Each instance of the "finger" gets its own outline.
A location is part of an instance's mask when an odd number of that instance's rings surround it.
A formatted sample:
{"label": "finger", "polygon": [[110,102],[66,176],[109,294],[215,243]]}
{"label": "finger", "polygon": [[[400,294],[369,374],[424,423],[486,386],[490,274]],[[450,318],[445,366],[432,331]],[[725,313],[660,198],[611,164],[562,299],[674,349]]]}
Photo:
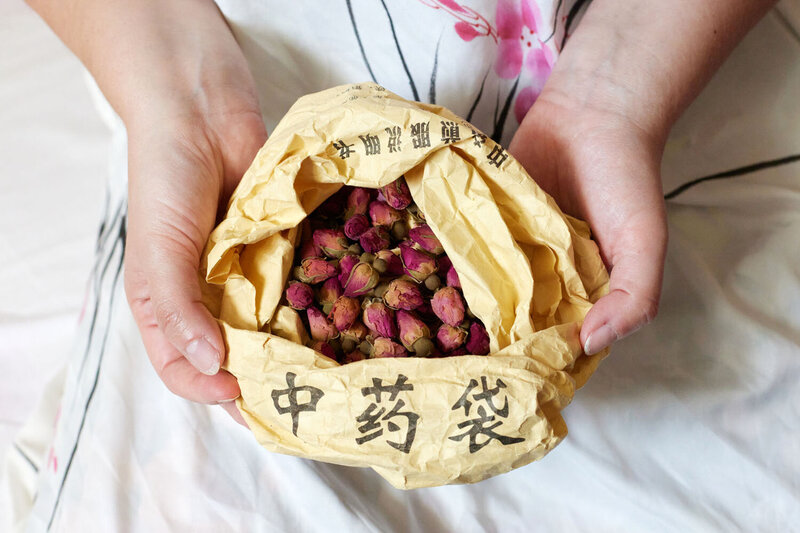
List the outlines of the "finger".
{"label": "finger", "polygon": [[615,240],[615,249],[620,251],[603,254],[610,258],[611,268],[608,294],[597,301],[587,315],[582,326],[580,338],[586,354],[591,355],[599,352],[614,342],[627,336],[654,319],[658,311],[666,249],[666,227],[660,216],[655,216],[643,221],[638,225],[634,224],[624,238]]}
{"label": "finger", "polygon": [[238,409],[234,401],[220,403],[220,406],[238,423],[249,429],[244,419]]}

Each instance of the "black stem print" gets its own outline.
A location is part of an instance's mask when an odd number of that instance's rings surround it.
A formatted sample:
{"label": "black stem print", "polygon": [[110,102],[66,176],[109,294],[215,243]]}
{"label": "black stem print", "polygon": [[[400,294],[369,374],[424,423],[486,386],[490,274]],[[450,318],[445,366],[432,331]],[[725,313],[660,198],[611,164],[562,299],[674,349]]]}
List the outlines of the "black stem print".
{"label": "black stem print", "polygon": [[518,76],[506,99],[502,110],[499,116],[495,122],[495,129],[491,136],[492,139],[500,145],[505,123],[512,101],[517,89],[519,81],[519,76]]}
{"label": "black stem print", "polygon": [[491,69],[491,67],[489,68],[484,76],[478,93],[466,117],[466,121],[470,122],[473,114],[476,109],[481,98],[483,93],[486,80]]}
{"label": "black stem print", "polygon": [[358,31],[353,11],[352,9],[351,0],[345,0],[355,36],[363,59],[369,73],[373,82],[377,83],[376,78],[371,68],[371,66],[367,58],[363,44]]}
{"label": "black stem print", "polygon": [[408,78],[414,99],[415,100],[419,101],[419,95],[413,79],[411,75],[406,62],[400,45],[397,36],[391,15],[384,0],[380,0],[387,15],[389,22],[392,35],[405,72]]}
{"label": "black stem print", "polygon": [[688,189],[703,182],[734,177],[743,175],[769,168],[800,161],[800,154],[795,154],[783,158],[765,161],[721,172],[692,180],[679,186],[670,192],[664,195],[665,200],[671,199],[684,192]]}
{"label": "black stem print", "polygon": [[567,18],[565,24],[564,33],[561,44],[560,49],[564,49],[563,48],[568,36],[570,28],[577,17],[580,11],[590,0],[577,0],[568,13]]}
{"label": "black stem print", "polygon": [[438,57],[442,35],[443,35],[443,31],[437,42],[435,53],[434,62],[430,82],[429,97],[429,101],[432,105],[436,103],[436,81],[438,66]]}
{"label": "black stem print", "polygon": [[553,28],[551,33],[542,43],[546,43],[553,38],[556,32],[558,23],[558,14],[562,5],[563,0],[559,0],[554,11],[553,18]]}

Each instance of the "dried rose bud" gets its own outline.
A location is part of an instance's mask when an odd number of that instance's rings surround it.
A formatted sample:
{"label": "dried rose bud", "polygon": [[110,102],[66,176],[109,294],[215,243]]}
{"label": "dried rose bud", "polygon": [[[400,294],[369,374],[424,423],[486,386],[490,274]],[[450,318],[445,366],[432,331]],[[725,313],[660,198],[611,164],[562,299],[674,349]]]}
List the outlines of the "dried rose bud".
{"label": "dried rose bud", "polygon": [[317,297],[318,303],[323,306],[327,304],[331,305],[343,294],[343,290],[337,278],[333,277],[325,281],[318,290]]}
{"label": "dried rose bud", "polygon": [[371,265],[367,263],[359,262],[351,270],[347,280],[344,285],[344,295],[350,297],[355,297],[362,296],[368,292],[376,286],[379,280],[379,274],[373,269]]}
{"label": "dried rose bud", "polygon": [[437,321],[439,320],[435,313],[433,311],[429,299],[423,299],[423,303],[418,307],[414,311],[424,320],[428,322]]}
{"label": "dried rose bud", "polygon": [[368,328],[360,321],[356,320],[350,328],[340,331],[340,336],[343,340],[353,340],[357,344],[365,340],[369,332]]}
{"label": "dried rose bud", "polygon": [[383,226],[387,228],[392,228],[393,225],[403,219],[401,212],[393,208],[386,203],[379,201],[375,201],[370,204],[369,209],[370,218],[373,226]]}
{"label": "dried rose bud", "polygon": [[326,200],[315,209],[315,214],[328,218],[335,218],[339,217],[345,208],[347,200],[347,196],[350,192],[348,187],[343,187]]}
{"label": "dried rose bud", "polygon": [[369,221],[365,215],[361,214],[357,214],[348,219],[344,226],[344,233],[349,239],[356,240],[368,229],[371,227]]}
{"label": "dried rose bud", "polygon": [[420,338],[413,344],[412,349],[417,357],[428,357],[432,356],[436,348],[432,340],[429,338],[422,337],[424,338]]}
{"label": "dried rose bud", "polygon": [[365,355],[360,351],[356,349],[349,352],[344,355],[343,362],[345,364],[352,363],[358,361],[365,360]]}
{"label": "dried rose bud", "polygon": [[418,282],[422,282],[430,275],[436,272],[438,268],[436,258],[426,252],[414,248],[407,242],[400,243],[400,253],[402,262],[406,273]]}
{"label": "dried rose bud", "polygon": [[394,312],[383,303],[379,301],[373,301],[366,305],[363,312],[363,322],[369,329],[375,332],[382,337],[394,338],[397,337],[397,329],[395,321]]}
{"label": "dried rose bud", "polygon": [[423,298],[418,286],[414,283],[408,280],[399,278],[391,281],[383,297],[386,304],[390,307],[395,309],[412,310],[423,304]]}
{"label": "dried rose bud", "polygon": [[413,351],[413,346],[418,339],[425,338],[430,338],[431,335],[428,326],[412,313],[400,309],[396,314],[399,331],[399,338],[405,348]]}
{"label": "dried rose bud", "polygon": [[339,262],[339,267],[340,273],[338,277],[339,282],[343,287],[352,269],[359,261],[358,255],[351,255],[349,254],[342,257]]}
{"label": "dried rose bud", "polygon": [[309,346],[314,350],[332,359],[336,359],[336,354],[334,349],[328,342],[322,341],[315,341]]}
{"label": "dried rose bud", "polygon": [[452,351],[448,354],[446,355],[451,356],[459,356],[466,355],[469,353],[466,348],[462,346]]}
{"label": "dried rose bud", "polygon": [[479,355],[485,355],[489,353],[489,337],[483,325],[477,321],[470,324],[469,335],[466,345],[467,352],[470,354]]}
{"label": "dried rose bud", "polygon": [[394,224],[391,228],[391,234],[394,239],[398,241],[404,240],[408,237],[409,233],[408,225],[404,221],[399,221]]}
{"label": "dried rose bud", "polygon": [[310,286],[301,282],[290,281],[285,293],[287,301],[291,307],[297,310],[305,309],[312,304],[314,295],[313,290]]}
{"label": "dried rose bud", "polygon": [[395,209],[405,209],[411,204],[412,198],[404,177],[402,177],[385,186],[380,189],[388,204]]}
{"label": "dried rose bud", "polygon": [[438,256],[437,260],[440,272],[446,272],[452,267],[452,263],[450,259],[447,255],[443,255],[439,257]]}
{"label": "dried rose bud", "polygon": [[316,284],[324,281],[336,275],[337,271],[335,266],[321,258],[312,257],[304,259],[296,273],[299,280],[305,283]]}
{"label": "dried rose bud", "polygon": [[437,331],[436,338],[437,344],[442,351],[446,352],[450,352],[463,345],[467,337],[467,331],[463,329],[451,326],[447,324],[442,324]]}
{"label": "dried rose bud", "polygon": [[304,242],[300,249],[299,254],[299,259],[301,260],[312,257],[322,257],[323,255],[322,250],[311,240],[307,240],[309,241]]}
{"label": "dried rose bud", "polygon": [[338,332],[334,326],[318,308],[310,307],[306,310],[309,323],[311,337],[315,340],[324,341],[328,341],[334,338],[338,335]]}
{"label": "dried rose bud", "polygon": [[454,267],[451,266],[447,271],[446,278],[446,284],[451,287],[461,288],[460,279]]}
{"label": "dried rose bud", "polygon": [[407,357],[408,353],[404,347],[388,338],[384,337],[379,337],[374,340],[371,357],[373,358],[396,357]]}
{"label": "dried rose bud", "polygon": [[360,245],[365,252],[370,253],[374,253],[380,250],[388,248],[390,244],[390,237],[387,231],[381,227],[373,227],[363,233],[359,238]]}
{"label": "dried rose bud", "polygon": [[334,302],[329,318],[332,319],[335,326],[338,331],[346,330],[352,326],[359,315],[361,310],[360,302],[356,299],[345,296],[341,296]]}
{"label": "dried rose bud", "polygon": [[326,255],[330,257],[339,258],[343,257],[347,252],[350,245],[344,232],[338,229],[319,229],[314,231],[313,236],[313,241],[322,251]]}
{"label": "dried rose bud", "polygon": [[435,274],[432,274],[425,279],[424,284],[427,289],[432,291],[436,291],[441,285],[441,281],[440,277]]}
{"label": "dried rose bud", "polygon": [[434,234],[430,227],[426,223],[409,230],[409,237],[423,249],[429,252],[437,255],[442,254],[444,250],[438,238]]}
{"label": "dried rose bud", "polygon": [[403,266],[402,261],[399,256],[390,250],[384,249],[375,253],[376,260],[380,259],[386,262],[387,266],[385,273],[388,275],[399,276],[403,274]]}
{"label": "dried rose bud", "polygon": [[450,287],[445,287],[437,290],[431,301],[432,308],[437,317],[444,323],[454,327],[459,325],[464,320],[465,308],[463,300],[457,289]]}
{"label": "dried rose bud", "polygon": [[372,293],[375,297],[379,298],[383,298],[389,286],[389,282],[384,281],[380,283],[373,289]]}
{"label": "dried rose bud", "polygon": [[356,187],[351,190],[347,198],[347,207],[345,211],[345,218],[349,219],[355,215],[366,215],[368,211],[368,208],[374,196],[374,189],[370,189],[361,187]]}

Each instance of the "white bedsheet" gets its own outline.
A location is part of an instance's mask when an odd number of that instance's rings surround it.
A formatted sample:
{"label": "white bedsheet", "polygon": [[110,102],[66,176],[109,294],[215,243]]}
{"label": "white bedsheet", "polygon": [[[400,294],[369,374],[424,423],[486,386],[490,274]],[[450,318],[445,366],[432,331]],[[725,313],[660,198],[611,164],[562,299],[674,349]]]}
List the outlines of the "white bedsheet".
{"label": "white bedsheet", "polygon": [[[564,413],[570,432],[565,442],[540,462],[474,486],[429,489],[405,493],[392,489],[372,473],[264,453],[255,464],[243,460],[256,446],[246,431],[231,423],[219,409],[195,406],[171,396],[148,370],[147,360],[130,361],[141,381],[130,384],[124,375],[110,375],[101,386],[120,388],[119,398],[94,410],[77,462],[81,482],[98,489],[94,499],[63,504],[54,529],[68,531],[74,523],[91,524],[91,530],[198,530],[198,523],[210,531],[328,530],[346,526],[356,531],[489,530],[619,531],[800,531],[800,245],[800,163],[795,162],[728,179],[699,184],[669,202],[670,240],[661,313],[654,324],[620,343]],[[72,328],[80,311],[103,199],[108,137],[88,98],[78,65],[19,0],[0,5],[0,46],[15,53],[0,56],[0,258],[0,453],[9,450],[10,465],[22,479],[35,479],[7,440],[28,415],[45,384],[70,350]],[[664,162],[665,192],[696,177],[800,153],[800,43],[785,24],[799,4],[784,4],[784,16],[770,14],[740,47],[672,132]],[[137,470],[142,463],[130,455],[131,441],[148,437],[148,421],[127,412],[122,434],[107,435],[90,430],[115,420],[126,408],[126,390],[163,406],[167,416],[194,422],[170,438],[174,447],[193,446],[210,426],[224,426],[213,438],[225,439],[233,456],[220,462],[225,471],[218,494],[202,493],[192,481],[198,474],[198,454],[157,456],[157,469]],[[137,507],[122,505],[118,494],[143,483],[151,488]],[[37,423],[55,418],[58,379]],[[116,301],[113,321],[131,330],[124,301]],[[140,342],[134,335],[109,338],[110,345],[130,346]],[[29,457],[39,469],[52,467],[45,457]],[[36,196],[43,215],[29,217]],[[21,489],[14,495],[21,506],[29,494]],[[47,433],[41,425],[27,434]]]}

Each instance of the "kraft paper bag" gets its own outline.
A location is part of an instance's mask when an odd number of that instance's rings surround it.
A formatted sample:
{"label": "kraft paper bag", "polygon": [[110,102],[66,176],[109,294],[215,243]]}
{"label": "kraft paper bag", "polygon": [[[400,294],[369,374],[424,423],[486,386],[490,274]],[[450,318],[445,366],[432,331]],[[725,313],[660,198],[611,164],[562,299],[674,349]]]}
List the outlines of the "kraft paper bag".
{"label": "kraft paper bag", "polygon": [[[237,378],[242,392],[236,404],[258,441],[268,450],[338,464],[373,468],[394,486],[403,489],[479,481],[543,458],[568,433],[561,412],[608,352],[586,357],[578,340],[581,323],[594,302],[608,291],[608,275],[585,223],[565,215],[507,151],[469,123],[441,107],[406,100],[371,82],[334,88],[300,98],[265,143],[233,195],[225,218],[210,236],[204,257],[206,304],[220,320],[229,355],[224,367]],[[488,356],[371,359],[342,365],[303,345],[309,337],[296,311],[281,303],[303,219],[343,185],[378,188],[404,175],[414,199],[457,270],[467,304],[489,331],[491,352]]]}

